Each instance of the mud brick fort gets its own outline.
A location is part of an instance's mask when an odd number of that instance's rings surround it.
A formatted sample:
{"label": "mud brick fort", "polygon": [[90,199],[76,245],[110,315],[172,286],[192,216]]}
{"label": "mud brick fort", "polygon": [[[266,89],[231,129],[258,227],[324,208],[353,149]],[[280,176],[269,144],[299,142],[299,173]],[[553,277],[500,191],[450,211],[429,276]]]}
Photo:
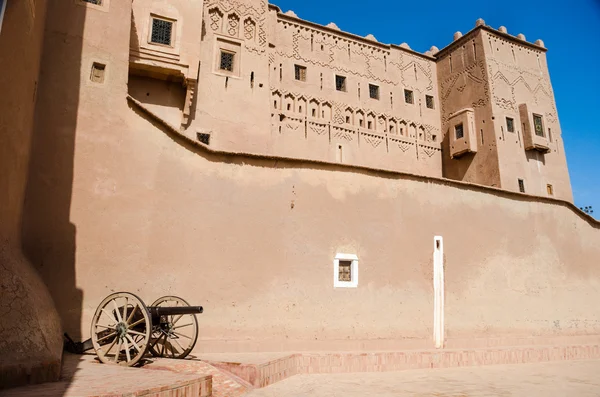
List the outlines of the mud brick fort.
{"label": "mud brick fort", "polygon": [[60,376],[63,331],[81,340],[89,337],[89,325],[97,303],[113,291],[130,291],[147,298],[175,294],[204,306],[196,353],[294,352],[293,362],[310,370],[309,352],[353,352],[503,348],[519,349],[525,346],[585,347],[583,357],[600,356],[600,265],[600,224],[574,207],[560,125],[543,42],[477,20],[469,32],[449,34],[447,46],[419,53],[406,44],[387,44],[339,30],[334,22],[322,27],[263,0],[0,0],[0,379],[5,387],[54,380]]}

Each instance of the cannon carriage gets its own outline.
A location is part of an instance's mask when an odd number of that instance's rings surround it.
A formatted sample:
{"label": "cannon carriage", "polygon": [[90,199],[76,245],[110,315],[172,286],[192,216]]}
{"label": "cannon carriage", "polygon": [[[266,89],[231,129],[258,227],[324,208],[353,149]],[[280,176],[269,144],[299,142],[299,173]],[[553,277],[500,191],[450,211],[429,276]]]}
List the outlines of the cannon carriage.
{"label": "cannon carriage", "polygon": [[91,338],[81,343],[75,343],[66,335],[67,340],[66,349],[76,353],[82,353],[93,348],[101,362],[126,366],[133,366],[137,364],[149,353],[153,356],[180,359],[187,357],[194,347],[198,334],[198,325],[196,314],[203,313],[203,308],[199,306],[190,306],[184,299],[174,296],[166,296],[158,299],[152,305],[148,306],[136,295],[126,292],[120,292],[109,295],[101,302],[94,315],[91,326]]}

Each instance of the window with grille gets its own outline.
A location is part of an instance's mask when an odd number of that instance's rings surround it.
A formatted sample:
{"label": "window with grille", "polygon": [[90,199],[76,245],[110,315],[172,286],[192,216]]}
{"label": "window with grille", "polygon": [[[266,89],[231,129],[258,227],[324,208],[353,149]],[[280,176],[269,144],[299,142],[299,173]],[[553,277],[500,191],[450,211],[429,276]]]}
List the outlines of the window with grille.
{"label": "window with grille", "polygon": [[404,89],[404,92],[405,102],[409,104],[413,104],[414,102],[414,100],[413,91]]}
{"label": "window with grille", "polygon": [[346,86],[346,77],[342,76],[336,75],[336,90],[345,92],[347,91]]}
{"label": "window with grille", "polygon": [[166,45],[170,46],[172,41],[173,22],[168,21],[163,19],[153,18],[152,23],[151,43]]}
{"label": "window with grille", "polygon": [[94,62],[92,65],[91,75],[90,76],[90,80],[97,83],[102,83],[104,82],[104,78],[106,65],[99,63]]}
{"label": "window with grille", "polygon": [[307,69],[306,67],[298,65],[295,65],[295,80],[302,81],[306,81]]}
{"label": "window with grille", "polygon": [[533,117],[535,132],[536,136],[544,137],[544,133],[543,122],[542,116],[534,114]]}
{"label": "window with grille", "polygon": [[455,136],[457,140],[460,139],[462,139],[464,136],[463,124],[462,123],[455,126]]}
{"label": "window with grille", "polygon": [[434,100],[433,96],[427,95],[426,96],[426,107],[430,109],[434,109]]}
{"label": "window with grille", "polygon": [[358,285],[358,257],[353,254],[340,254],[338,253],[334,260],[334,288],[356,288]]}
{"label": "window with grille", "polygon": [[373,85],[374,84],[369,84],[369,90],[370,98],[374,99],[378,99],[380,98],[379,91],[379,86]]}
{"label": "window with grille", "polygon": [[521,193],[525,193],[525,189],[524,180],[522,179],[518,179],[518,182],[519,190]]}
{"label": "window with grille", "polygon": [[551,184],[547,184],[547,192],[549,196],[553,196],[553,186]]}
{"label": "window with grille", "polygon": [[225,51],[221,51],[220,62],[220,66],[218,67],[222,70],[226,71],[233,72],[234,62],[234,58],[235,54],[231,52]]}
{"label": "window with grille", "polygon": [[81,1],[101,6],[102,4],[102,0],[81,0]]}
{"label": "window with grille", "polygon": [[351,280],[351,273],[352,261],[346,260],[340,260],[339,263],[338,280],[344,282],[350,282]]}
{"label": "window with grille", "polygon": [[515,132],[514,127],[514,119],[512,118],[506,117],[506,121],[507,131],[510,132]]}

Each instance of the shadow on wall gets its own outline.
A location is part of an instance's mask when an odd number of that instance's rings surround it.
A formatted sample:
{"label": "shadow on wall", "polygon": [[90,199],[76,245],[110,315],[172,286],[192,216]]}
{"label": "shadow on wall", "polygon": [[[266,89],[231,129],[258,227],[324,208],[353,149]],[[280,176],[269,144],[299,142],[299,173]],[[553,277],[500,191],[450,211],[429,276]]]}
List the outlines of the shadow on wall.
{"label": "shadow on wall", "polygon": [[[79,102],[82,61],[82,38],[87,8],[70,0],[56,0],[47,2],[47,16],[33,133],[31,143],[31,152],[25,196],[22,227],[22,241],[24,253],[35,267],[48,287],[59,313],[63,325],[70,323],[80,323],[82,308],[82,291],[77,289],[76,276],[76,227],[70,220],[70,214],[73,180],[75,138]],[[75,340],[80,338],[80,330],[71,335]]]}

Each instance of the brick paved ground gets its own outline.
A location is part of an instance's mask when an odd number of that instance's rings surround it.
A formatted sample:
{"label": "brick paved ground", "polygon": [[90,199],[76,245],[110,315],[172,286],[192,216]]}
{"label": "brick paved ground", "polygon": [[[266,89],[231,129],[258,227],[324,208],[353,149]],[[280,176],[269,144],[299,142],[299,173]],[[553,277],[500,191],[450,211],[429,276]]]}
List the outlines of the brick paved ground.
{"label": "brick paved ground", "polygon": [[181,360],[155,359],[152,363],[145,366],[144,369],[153,370],[160,370],[161,373],[169,371],[187,375],[197,375],[201,376],[212,375],[212,397],[239,397],[247,393],[252,388],[247,383],[240,379],[236,379],[233,375],[216,368],[211,365],[201,361],[195,360]]}
{"label": "brick paved ground", "polygon": [[600,397],[600,360],[572,361],[545,363],[438,369],[413,370],[396,372],[378,373],[298,375],[262,389],[256,389],[248,393],[245,397],[298,397],[302,396],[321,397],[407,397],[411,396],[428,397],[481,397],[485,396],[518,397]]}

